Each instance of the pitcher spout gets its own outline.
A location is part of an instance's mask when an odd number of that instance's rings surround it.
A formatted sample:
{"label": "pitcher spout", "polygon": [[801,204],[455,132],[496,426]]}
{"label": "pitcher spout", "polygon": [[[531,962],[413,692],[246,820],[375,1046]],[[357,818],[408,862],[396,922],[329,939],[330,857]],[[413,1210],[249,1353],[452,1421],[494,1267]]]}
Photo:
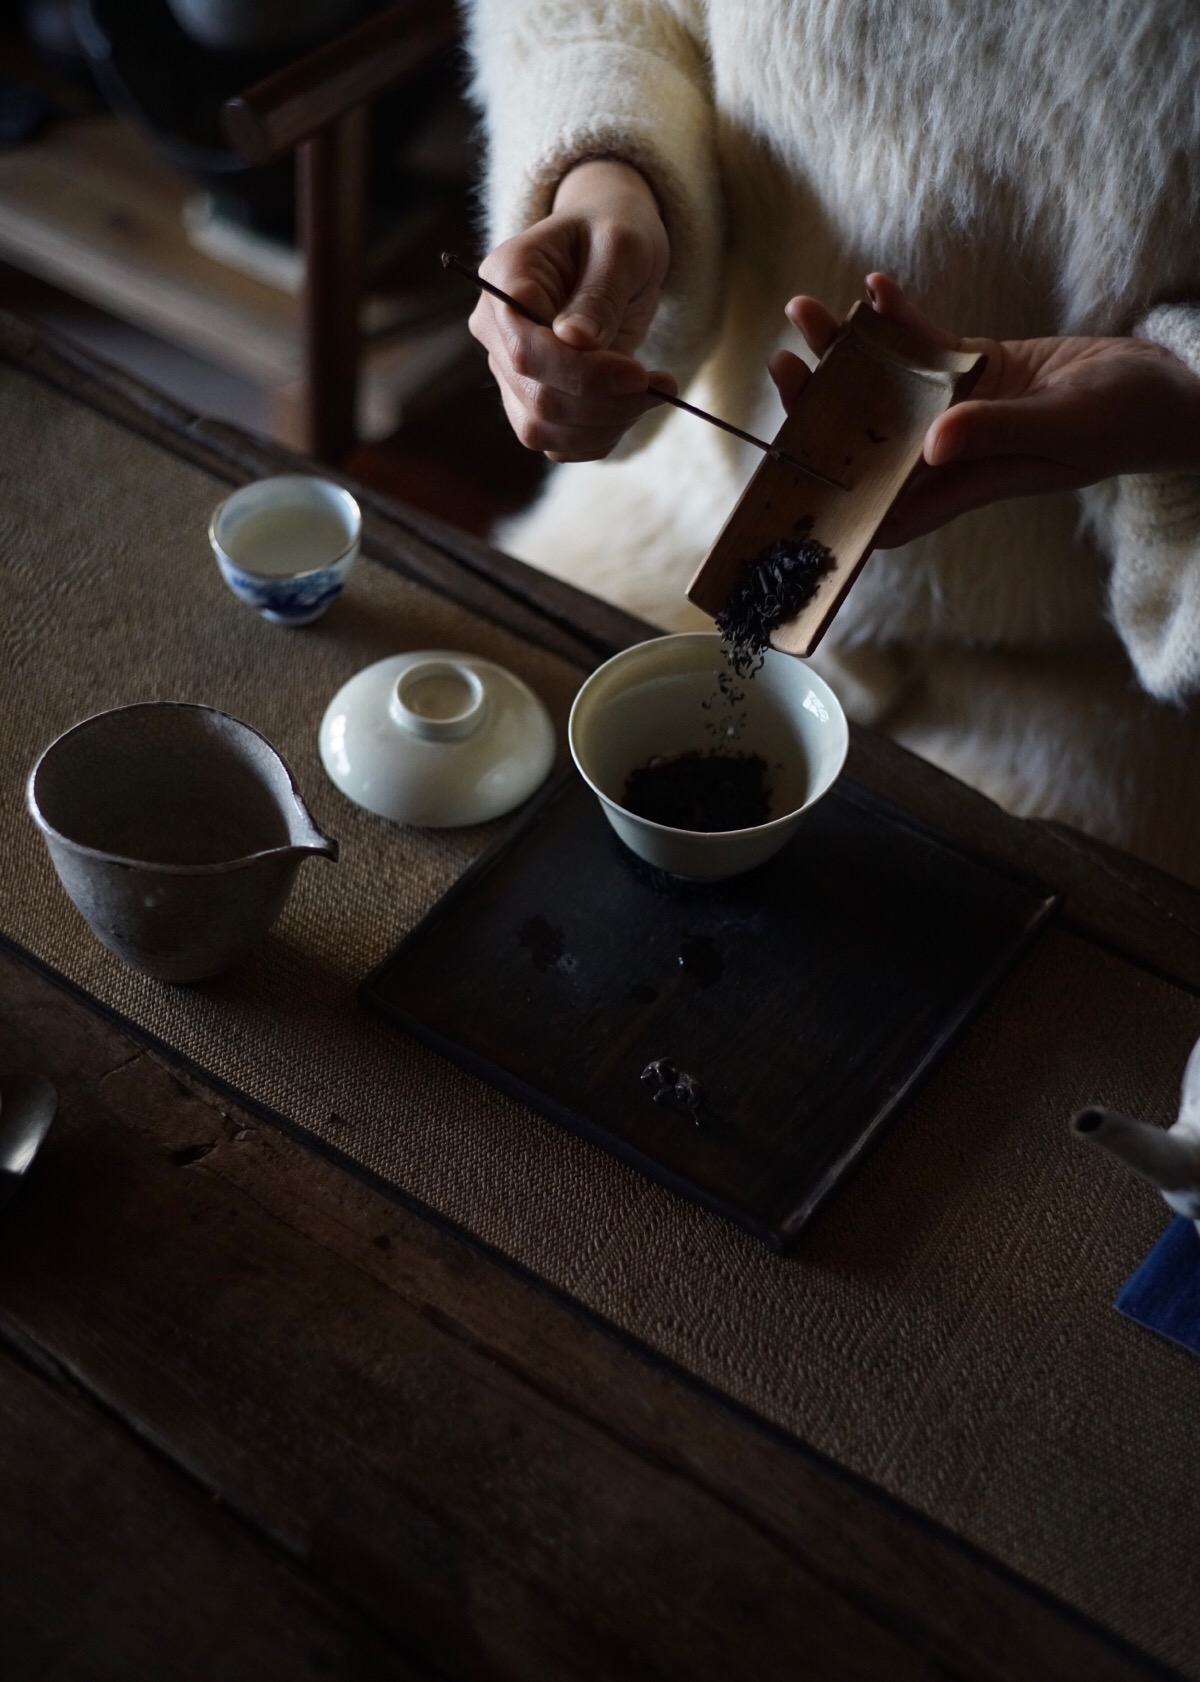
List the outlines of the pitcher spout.
{"label": "pitcher spout", "polygon": [[1071,1126],[1077,1134],[1106,1149],[1165,1194],[1200,1191],[1200,1140],[1188,1133],[1167,1131],[1100,1107],[1091,1107],[1075,1114]]}
{"label": "pitcher spout", "polygon": [[339,854],[339,845],[336,840],[324,834],[306,813],[291,824],[290,846],[282,850],[288,854],[297,856],[320,855],[336,861]]}
{"label": "pitcher spout", "polygon": [[314,829],[310,837],[302,840],[295,840],[284,852],[290,856],[302,857],[313,855],[323,856],[336,861],[339,854],[339,843],[334,839],[326,836]]}
{"label": "pitcher spout", "polygon": [[337,860],[339,852],[339,843],[324,833],[317,825],[289,774],[291,784],[291,798],[287,814],[288,846],[280,850],[286,854],[298,856],[318,855]]}

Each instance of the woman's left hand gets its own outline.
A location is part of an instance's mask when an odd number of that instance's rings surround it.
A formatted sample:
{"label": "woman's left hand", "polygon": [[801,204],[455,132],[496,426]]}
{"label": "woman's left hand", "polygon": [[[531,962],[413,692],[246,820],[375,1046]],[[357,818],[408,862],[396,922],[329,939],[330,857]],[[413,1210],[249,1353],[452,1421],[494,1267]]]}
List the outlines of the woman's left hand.
{"label": "woman's left hand", "polygon": [[[924,441],[923,460],[890,513],[876,540],[878,548],[901,545],[976,507],[1005,498],[1074,489],[1120,474],[1169,471],[1200,472],[1200,379],[1163,347],[1134,338],[1066,337],[1005,341],[956,336],[927,319],[887,275],[871,274],[865,285],[876,312],[921,334],[937,346],[987,354],[987,364],[970,398],[946,411],[930,426]],[[799,296],[786,305],[786,313],[818,358],[828,349],[841,323],[813,297]],[[810,375],[800,358],[780,349],[771,356],[769,370],[789,411]]]}

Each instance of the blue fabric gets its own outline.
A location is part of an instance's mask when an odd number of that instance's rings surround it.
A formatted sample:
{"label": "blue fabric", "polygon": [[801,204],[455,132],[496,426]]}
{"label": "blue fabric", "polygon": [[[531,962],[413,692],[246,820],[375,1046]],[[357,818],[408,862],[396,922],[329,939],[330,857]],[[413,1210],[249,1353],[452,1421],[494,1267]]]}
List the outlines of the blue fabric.
{"label": "blue fabric", "polygon": [[1200,1356],[1200,1236],[1193,1221],[1178,1215],[1117,1295],[1115,1307],[1127,1317]]}

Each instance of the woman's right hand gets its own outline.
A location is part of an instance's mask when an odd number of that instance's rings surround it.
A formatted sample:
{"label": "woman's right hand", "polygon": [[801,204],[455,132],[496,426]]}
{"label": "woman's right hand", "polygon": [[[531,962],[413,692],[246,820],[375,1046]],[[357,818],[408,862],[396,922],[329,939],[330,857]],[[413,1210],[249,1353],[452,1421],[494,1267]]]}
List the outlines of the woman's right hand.
{"label": "woman's right hand", "polygon": [[667,372],[649,372],[634,358],[657,308],[669,260],[669,240],[654,197],[644,178],[632,166],[598,159],[575,166],[560,184],[549,216],[495,248],[481,265],[480,274],[554,326],[539,327],[485,292],[470,318],[470,330],[485,348],[510,422],[520,442],[558,462],[597,459],[608,454],[631,424],[655,404],[649,386],[675,395],[675,382]]}

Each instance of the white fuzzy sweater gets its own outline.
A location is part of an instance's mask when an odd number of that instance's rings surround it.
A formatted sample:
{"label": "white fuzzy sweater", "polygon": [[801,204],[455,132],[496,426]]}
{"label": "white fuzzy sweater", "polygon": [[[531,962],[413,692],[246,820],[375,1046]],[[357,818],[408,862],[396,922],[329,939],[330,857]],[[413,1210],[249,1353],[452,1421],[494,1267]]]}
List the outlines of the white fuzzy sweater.
{"label": "white fuzzy sweater", "polygon": [[[475,88],[490,138],[485,210],[492,244],[543,216],[570,165],[597,154],[629,160],[651,181],[669,231],[672,255],[666,290],[643,360],[674,371],[691,400],[767,437],[783,418],[763,364],[776,343],[799,348],[781,313],[787,297],[804,290],[844,312],[873,267],[892,272],[931,316],[964,332],[1011,338],[1070,332],[1137,333],[1160,342],[1200,375],[1200,226],[1200,5],[1188,0],[887,0],[472,0],[467,12]],[[1200,633],[1200,478],[1144,476],[1113,481],[1084,494],[1001,503],[868,563],[820,651],[850,714],[874,723],[1019,812],[1066,819],[1198,880],[1200,873]],[[676,411],[641,421],[616,460],[558,468],[538,507],[500,534],[513,552],[670,628],[701,622],[682,591],[754,466],[754,451]]]}

